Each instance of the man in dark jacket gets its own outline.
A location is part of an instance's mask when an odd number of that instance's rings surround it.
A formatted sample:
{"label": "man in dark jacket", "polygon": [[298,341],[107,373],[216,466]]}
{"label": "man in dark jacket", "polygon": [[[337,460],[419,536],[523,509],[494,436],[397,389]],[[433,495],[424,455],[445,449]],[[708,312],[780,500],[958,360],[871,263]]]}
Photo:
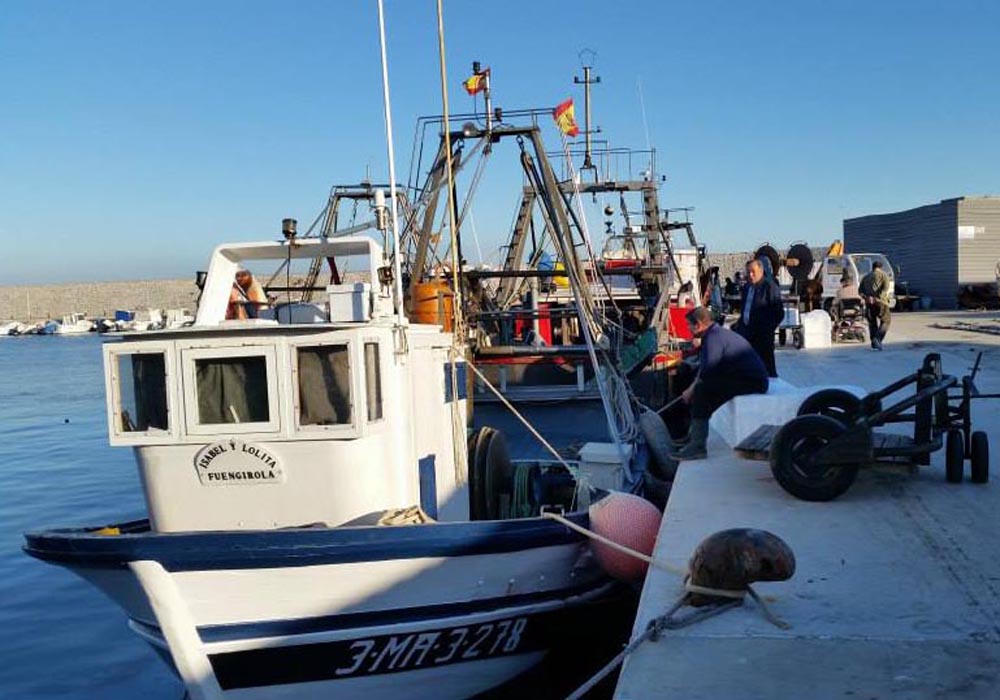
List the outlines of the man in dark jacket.
{"label": "man in dark jacket", "polygon": [[746,266],[749,282],[744,290],[741,315],[732,329],[745,338],[761,358],[770,377],[777,377],[774,350],[774,338],[776,330],[784,318],[784,309],[781,298],[780,288],[774,280],[766,277],[760,260],[755,259],[748,262]]}
{"label": "man in dark jacket", "polygon": [[768,375],[763,362],[747,341],[737,334],[715,323],[710,310],[705,307],[697,307],[686,315],[693,336],[701,340],[698,358],[698,372],[694,382],[680,395],[691,413],[691,425],[686,444],[672,455],[679,460],[704,459],[707,455],[706,444],[708,433],[708,421],[711,415],[718,407],[738,395],[767,392],[768,386]]}

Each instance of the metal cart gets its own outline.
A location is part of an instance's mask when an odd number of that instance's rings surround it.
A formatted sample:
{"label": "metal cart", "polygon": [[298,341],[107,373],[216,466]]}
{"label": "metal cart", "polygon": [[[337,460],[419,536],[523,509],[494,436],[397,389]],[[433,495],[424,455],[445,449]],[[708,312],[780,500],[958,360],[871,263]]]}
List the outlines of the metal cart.
{"label": "metal cart", "polygon": [[[822,390],[807,398],[801,406],[796,417],[775,431],[769,446],[770,467],[777,481],[786,491],[804,500],[825,501],[837,498],[852,485],[860,467],[881,460],[902,458],[919,465],[929,465],[931,453],[945,447],[947,482],[962,482],[965,460],[969,460],[971,481],[984,484],[989,478],[989,446],[987,433],[972,429],[971,406],[975,399],[1000,398],[1000,394],[981,394],[974,384],[983,356],[979,353],[970,374],[961,378],[943,374],[940,354],[930,353],[916,372],[860,399],[849,392],[837,389]],[[875,429],[891,423],[913,423],[913,436],[880,432]],[[886,406],[883,400],[912,385],[915,389],[913,395]]]}

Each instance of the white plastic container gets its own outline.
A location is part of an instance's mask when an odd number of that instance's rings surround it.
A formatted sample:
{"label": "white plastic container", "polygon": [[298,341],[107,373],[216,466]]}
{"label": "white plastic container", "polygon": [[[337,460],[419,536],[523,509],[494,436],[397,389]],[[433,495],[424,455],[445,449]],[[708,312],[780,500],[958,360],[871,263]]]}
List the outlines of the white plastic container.
{"label": "white plastic container", "polygon": [[807,349],[826,348],[832,347],[832,321],[828,313],[822,310],[816,310],[800,315],[803,329],[803,348]]}
{"label": "white plastic container", "polygon": [[[579,468],[584,479],[591,485],[599,488],[616,489],[621,482],[623,465],[617,446],[613,443],[587,442],[579,451]],[[630,460],[632,455],[632,448],[630,444],[623,445],[626,460]]]}
{"label": "white plastic container", "polygon": [[329,285],[327,289],[330,309],[330,321],[335,323],[340,322],[365,322],[371,319],[371,286],[367,283],[350,283],[352,284]]}

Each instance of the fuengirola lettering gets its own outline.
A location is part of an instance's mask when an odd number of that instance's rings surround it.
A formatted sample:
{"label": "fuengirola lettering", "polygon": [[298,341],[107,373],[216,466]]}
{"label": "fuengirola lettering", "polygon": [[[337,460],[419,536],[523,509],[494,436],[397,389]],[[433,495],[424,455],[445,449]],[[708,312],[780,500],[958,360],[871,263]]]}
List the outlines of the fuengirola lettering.
{"label": "fuengirola lettering", "polygon": [[209,445],[200,450],[195,457],[194,462],[200,481],[206,485],[251,484],[281,483],[285,480],[278,458],[259,445],[231,439]]}
{"label": "fuengirola lettering", "polygon": [[226,472],[210,472],[205,475],[209,481],[220,481],[251,479],[272,479],[276,477],[273,471],[228,471]]}

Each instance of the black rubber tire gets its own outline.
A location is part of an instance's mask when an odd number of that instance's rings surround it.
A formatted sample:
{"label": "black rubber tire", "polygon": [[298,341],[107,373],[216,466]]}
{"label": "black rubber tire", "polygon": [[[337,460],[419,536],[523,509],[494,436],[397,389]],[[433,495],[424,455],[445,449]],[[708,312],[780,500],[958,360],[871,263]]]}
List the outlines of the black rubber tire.
{"label": "black rubber tire", "polygon": [[946,480],[950,483],[959,483],[963,480],[965,451],[964,450],[964,437],[962,431],[957,429],[952,429],[947,432],[946,439],[945,461],[946,475]]}
{"label": "black rubber tire", "polygon": [[817,467],[811,464],[810,452],[833,441],[846,430],[845,425],[832,417],[812,414],[796,417],[781,427],[773,439],[770,449],[770,464],[772,473],[781,487],[794,496],[803,500],[818,502],[833,500],[848,490],[855,480],[860,464],[852,463]]}
{"label": "black rubber tire", "polygon": [[810,277],[814,261],[814,257],[810,248],[805,242],[797,242],[790,246],[786,255],[786,259],[798,259],[798,264],[791,267],[785,266],[789,274],[795,282],[804,283],[808,281]]}
{"label": "black rubber tire", "polygon": [[792,335],[792,345],[796,350],[800,350],[804,345],[804,335],[802,330],[794,329]]}
{"label": "black rubber tire", "polygon": [[843,389],[825,389],[814,393],[805,399],[800,406],[797,413],[798,416],[817,414],[831,417],[846,425],[852,424],[861,413],[861,400],[853,394]]}
{"label": "black rubber tire", "polygon": [[983,431],[972,432],[971,439],[970,470],[970,478],[973,483],[981,484],[989,482],[989,441],[987,433]]}
{"label": "black rubber tire", "polygon": [[780,346],[785,346],[787,341],[787,330],[783,328],[778,330],[778,342]]}
{"label": "black rubber tire", "polygon": [[488,427],[483,427],[472,433],[468,440],[468,472],[470,503],[470,520],[481,520],[486,519],[486,482],[487,444],[493,431]]}

